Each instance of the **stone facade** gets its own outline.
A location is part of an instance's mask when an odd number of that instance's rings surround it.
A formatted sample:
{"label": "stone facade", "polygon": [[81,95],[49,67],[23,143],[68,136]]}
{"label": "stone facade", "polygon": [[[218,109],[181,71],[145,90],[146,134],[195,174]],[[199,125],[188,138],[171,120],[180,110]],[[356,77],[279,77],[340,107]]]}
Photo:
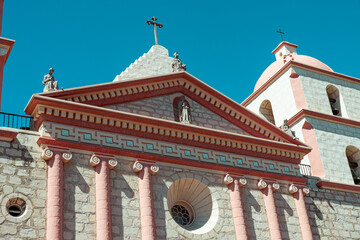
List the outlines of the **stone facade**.
{"label": "stone facade", "polygon": [[[44,239],[45,235],[46,207],[46,199],[47,195],[46,184],[46,163],[41,157],[41,149],[35,142],[40,135],[36,132],[19,130],[17,137],[14,141],[10,142],[4,141],[0,141],[0,186],[1,190],[0,195],[1,212],[0,217],[0,234],[1,238],[10,240],[25,239]],[[9,200],[18,197],[24,199],[26,203],[25,213],[19,217],[13,217],[7,212],[6,205]]]}
{"label": "stone facade", "polygon": [[[161,96],[144,99],[136,101],[113,105],[107,106],[105,108],[128,112],[158,118],[174,121],[173,100],[177,97],[183,96],[179,92],[174,94]],[[249,135],[246,131],[236,126],[235,126],[225,119],[219,116],[203,106],[196,102],[188,98],[185,98],[189,101],[192,119],[191,124],[203,127],[214,129],[242,134]]]}

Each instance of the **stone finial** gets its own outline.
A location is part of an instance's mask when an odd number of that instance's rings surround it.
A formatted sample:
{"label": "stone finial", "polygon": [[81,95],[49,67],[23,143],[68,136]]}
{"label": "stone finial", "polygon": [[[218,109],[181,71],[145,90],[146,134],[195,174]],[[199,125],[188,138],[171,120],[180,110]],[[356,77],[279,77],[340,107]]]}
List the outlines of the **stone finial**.
{"label": "stone finial", "polygon": [[260,179],[258,183],[258,188],[261,190],[266,188],[268,184],[262,179]]}
{"label": "stone finial", "polygon": [[69,162],[70,161],[72,157],[72,153],[68,151],[69,152],[66,152],[62,153],[62,160],[65,162]]}
{"label": "stone finial", "polygon": [[90,165],[94,167],[97,166],[100,162],[101,161],[99,157],[94,154],[93,154],[90,159]]}
{"label": "stone finial", "polygon": [[176,51],[174,54],[173,64],[172,62],[172,68],[173,72],[177,72],[186,71],[186,65],[182,63],[180,59],[178,58],[178,54]]}
{"label": "stone finial", "polygon": [[233,178],[230,174],[226,174],[224,178],[225,185],[226,183],[227,185],[233,183],[234,179]]}
{"label": "stone finial", "polygon": [[153,165],[151,165],[150,168],[150,172],[152,175],[156,174],[159,170],[159,166],[155,164]]}
{"label": "stone finial", "polygon": [[49,160],[54,156],[54,152],[50,149],[47,147],[46,147],[42,153],[42,158],[47,161],[48,160]]}
{"label": "stone finial", "polygon": [[293,139],[297,139],[296,140],[298,139],[295,134],[295,132],[291,130],[289,125],[287,124],[288,120],[286,119],[285,118],[283,125],[281,127],[282,130],[286,133],[293,137]]}
{"label": "stone finial", "polygon": [[111,169],[115,168],[117,166],[118,162],[116,159],[109,159],[108,162],[108,167]]}
{"label": "stone finial", "polygon": [[296,194],[294,193],[298,192],[298,187],[293,184],[292,183],[289,187],[289,192],[292,194]]}
{"label": "stone finial", "polygon": [[306,187],[305,187],[301,190],[303,191],[304,195],[308,195],[310,193],[310,189]]}
{"label": "stone finial", "polygon": [[54,73],[54,69],[52,68],[50,68],[48,74],[44,76],[44,78],[42,82],[44,86],[44,88],[43,92],[46,92],[58,90],[58,83],[54,78],[52,75]]}
{"label": "stone finial", "polygon": [[280,184],[275,182],[276,183],[272,183],[272,190],[275,191],[279,190],[280,188]]}
{"label": "stone finial", "polygon": [[137,173],[141,171],[141,169],[142,171],[144,167],[143,164],[137,161],[133,164],[133,171]]}

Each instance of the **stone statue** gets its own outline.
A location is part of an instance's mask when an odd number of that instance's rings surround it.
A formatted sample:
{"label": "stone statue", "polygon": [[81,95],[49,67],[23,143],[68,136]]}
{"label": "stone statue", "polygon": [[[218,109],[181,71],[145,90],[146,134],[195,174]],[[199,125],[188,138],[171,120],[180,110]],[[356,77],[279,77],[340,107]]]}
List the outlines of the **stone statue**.
{"label": "stone statue", "polygon": [[185,101],[185,97],[183,96],[182,95],[181,100],[179,103],[179,120],[181,123],[190,124],[191,120],[190,108],[189,104]]}
{"label": "stone statue", "polygon": [[177,72],[186,71],[186,65],[182,63],[180,59],[178,58],[178,54],[176,51],[174,54],[174,57],[172,65],[173,72]]}
{"label": "stone statue", "polygon": [[282,130],[293,137],[293,139],[299,140],[298,139],[295,134],[295,132],[291,130],[289,125],[287,124],[288,120],[286,119],[285,118],[283,125],[281,127]]}
{"label": "stone statue", "polygon": [[44,76],[43,82],[42,82],[45,86],[43,91],[46,92],[58,90],[58,83],[54,78],[52,75],[54,73],[54,69],[52,68],[50,68],[48,74]]}

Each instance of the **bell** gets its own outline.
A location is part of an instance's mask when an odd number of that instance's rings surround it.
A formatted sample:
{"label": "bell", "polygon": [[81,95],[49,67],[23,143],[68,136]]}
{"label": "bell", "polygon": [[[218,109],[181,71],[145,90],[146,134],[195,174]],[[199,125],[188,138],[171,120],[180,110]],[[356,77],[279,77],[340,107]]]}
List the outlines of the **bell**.
{"label": "bell", "polygon": [[336,99],[330,98],[329,99],[329,103],[330,101],[331,108],[333,115],[337,115],[341,112],[340,111],[336,106]]}

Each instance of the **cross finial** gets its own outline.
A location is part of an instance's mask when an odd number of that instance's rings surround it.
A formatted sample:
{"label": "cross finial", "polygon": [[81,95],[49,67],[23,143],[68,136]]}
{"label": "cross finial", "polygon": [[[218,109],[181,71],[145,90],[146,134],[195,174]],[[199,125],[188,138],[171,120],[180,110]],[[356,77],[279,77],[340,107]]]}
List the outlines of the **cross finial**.
{"label": "cross finial", "polygon": [[150,19],[154,21],[147,20],[146,23],[148,23],[149,26],[150,24],[154,26],[155,43],[157,45],[158,45],[157,32],[156,27],[159,26],[157,27],[161,28],[164,26],[160,23],[156,23],[156,19],[157,20],[155,16],[154,16]]}
{"label": "cross finial", "polygon": [[277,34],[278,32],[281,36],[282,42],[283,40],[283,34],[285,34],[284,31],[283,33],[279,27],[279,31],[278,29]]}

